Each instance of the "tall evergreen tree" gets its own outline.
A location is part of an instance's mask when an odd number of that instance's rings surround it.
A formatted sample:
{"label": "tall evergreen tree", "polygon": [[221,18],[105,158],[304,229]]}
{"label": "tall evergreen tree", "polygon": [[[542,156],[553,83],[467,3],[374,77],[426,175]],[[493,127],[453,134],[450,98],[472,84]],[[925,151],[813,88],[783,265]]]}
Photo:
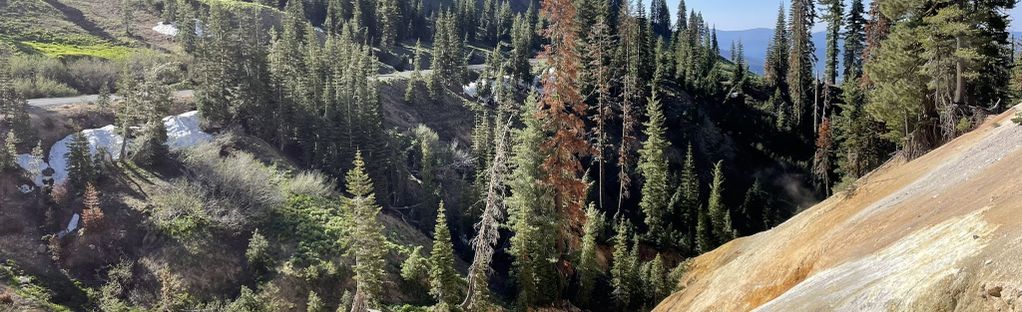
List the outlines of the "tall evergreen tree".
{"label": "tall evergreen tree", "polygon": [[[97,174],[90,149],[88,138],[80,131],[73,133],[70,142],[68,145],[68,153],[64,155],[67,166],[67,183],[68,189],[74,192],[82,192],[87,185],[96,181]],[[8,138],[12,137],[8,134]]]}
{"label": "tall evergreen tree", "polygon": [[645,125],[644,133],[647,138],[639,152],[640,156],[638,168],[643,178],[642,195],[640,206],[645,216],[645,222],[648,227],[650,237],[663,244],[669,238],[670,230],[667,225],[668,209],[668,161],[666,155],[667,150],[670,146],[670,142],[666,138],[665,119],[660,102],[655,91],[649,100],[647,111],[648,120]]}
{"label": "tall evergreen tree", "polygon": [[591,205],[587,210],[587,215],[578,262],[579,282],[578,298],[584,306],[592,302],[592,295],[598,276],[604,272],[597,262],[597,252],[598,244],[597,239],[599,235],[603,230],[604,222],[604,214]]}
{"label": "tall evergreen tree", "polygon": [[826,37],[824,83],[828,86],[835,86],[838,74],[839,50],[839,42],[841,34],[841,29],[844,24],[844,0],[820,0],[820,4],[824,7],[824,14],[822,18],[827,24]]}
{"label": "tall evergreen tree", "polygon": [[406,103],[412,103],[414,95],[415,85],[422,79],[421,76],[422,50],[421,41],[417,39],[414,49],[414,56],[412,62],[413,67],[413,71],[411,76],[407,83],[404,99]]}
{"label": "tall evergreen tree", "polygon": [[4,143],[3,147],[0,147],[0,172],[4,172],[13,169],[15,169],[17,165],[15,161],[15,157],[17,156],[16,150],[16,146],[17,140],[13,132],[14,131],[7,131],[7,133],[4,137],[3,141]]}
{"label": "tall evergreen tree", "polygon": [[438,303],[438,310],[443,311],[452,308],[457,302],[459,279],[454,266],[454,252],[449,227],[443,202],[441,202],[438,209],[433,236],[433,246],[431,251],[429,260],[430,266],[429,274],[430,280],[430,293]]}
{"label": "tall evergreen tree", "polygon": [[343,208],[353,223],[349,229],[346,255],[354,260],[355,264],[352,269],[355,274],[356,291],[354,297],[354,302],[351,312],[364,311],[368,308],[378,306],[383,292],[382,286],[385,274],[386,239],[383,234],[383,227],[378,219],[380,207],[376,202],[376,197],[373,191],[373,183],[366,171],[361,152],[357,151],[353,163],[353,167],[346,176],[346,181],[348,197],[344,197]]}
{"label": "tall evergreen tree", "polygon": [[843,83],[843,104],[839,104],[840,110],[834,121],[834,137],[837,144],[836,152],[838,172],[843,175],[843,179],[849,181],[859,178],[880,165],[885,160],[886,150],[884,140],[877,135],[884,131],[883,125],[873,119],[865,110],[866,98],[858,80],[853,72],[851,78]]}
{"label": "tall evergreen tree", "polygon": [[15,82],[11,70],[7,52],[0,48],[0,118],[0,126],[7,129],[12,132],[21,140],[28,140],[32,137],[31,133],[32,129],[30,123],[30,119],[27,111],[28,105],[27,101],[15,90]]}
{"label": "tall evergreen tree", "polygon": [[768,48],[764,71],[764,77],[769,84],[774,87],[783,88],[787,82],[788,64],[787,56],[789,55],[789,49],[790,45],[788,31],[788,27],[785,16],[784,7],[782,3],[778,11],[777,21],[775,26],[773,38]]}
{"label": "tall evergreen tree", "polygon": [[679,2],[676,13],[677,14],[675,22],[675,29],[676,33],[680,35],[683,32],[687,30],[687,16],[688,12],[687,12],[685,0],[679,0]]}
{"label": "tall evergreen tree", "polygon": [[653,35],[660,37],[658,38],[669,39],[671,36],[671,26],[670,13],[665,0],[651,0],[650,21]]}
{"label": "tall evergreen tree", "polygon": [[221,4],[215,3],[210,6],[208,22],[203,28],[203,36],[200,43],[198,84],[196,90],[196,105],[201,116],[211,125],[215,128],[230,126],[235,115],[230,105],[234,99],[234,86],[232,81],[235,77],[232,67],[236,60],[234,55],[237,50],[229,41],[232,37],[230,19]]}
{"label": "tall evergreen tree", "polygon": [[509,57],[509,68],[508,73],[513,77],[520,81],[531,82],[532,77],[529,59],[532,53],[532,47],[534,39],[534,30],[524,15],[519,14],[514,20],[511,30],[511,53]]}
{"label": "tall evergreen tree", "polygon": [[515,258],[514,264],[516,281],[518,286],[518,304],[522,307],[532,306],[541,299],[541,290],[555,288],[557,282],[550,280],[552,274],[549,259],[556,256],[557,218],[553,209],[552,193],[545,187],[537,183],[544,176],[541,166],[544,156],[540,147],[545,137],[540,122],[535,115],[537,108],[534,96],[525,103],[521,119],[526,127],[515,131],[515,144],[513,145],[511,163],[513,170],[510,177],[509,186],[512,194],[508,199],[509,225],[514,233],[509,251]]}
{"label": "tall evergreen tree", "polygon": [[690,143],[688,146],[680,177],[678,215],[680,215],[684,223],[681,225],[686,236],[686,246],[694,251],[696,246],[697,228],[701,211],[701,206],[699,202],[699,179],[696,168],[692,144]]}
{"label": "tall evergreen tree", "polygon": [[844,66],[843,81],[847,81],[854,77],[862,77],[862,63],[865,44],[865,27],[866,23],[865,10],[862,0],[852,0],[846,19],[846,25],[844,35],[845,39],[843,47],[844,53],[844,57],[843,62]]}
{"label": "tall evergreen tree", "polygon": [[793,107],[793,114],[794,124],[801,124],[806,109],[812,101],[813,75],[813,65],[815,61],[815,48],[811,39],[815,16],[815,4],[813,0],[793,0],[791,5],[790,30],[790,51],[788,59],[788,72],[787,79],[788,91]]}
{"label": "tall evergreen tree", "polygon": [[385,50],[389,50],[393,48],[395,44],[399,39],[399,31],[404,23],[402,14],[399,7],[398,0],[377,0],[376,17],[376,22],[379,28],[379,43],[381,48]]}
{"label": "tall evergreen tree", "polygon": [[611,284],[614,289],[613,293],[614,299],[622,309],[628,309],[636,292],[634,280],[637,276],[635,270],[637,263],[631,262],[629,246],[633,240],[633,235],[631,232],[631,225],[623,218],[619,217],[616,225],[612,258],[612,263],[610,271],[611,275]]}
{"label": "tall evergreen tree", "polygon": [[462,63],[464,62],[462,37],[458,33],[458,23],[454,14],[450,12],[438,13],[435,20],[432,59],[431,65],[432,73],[428,82],[431,98],[438,100],[444,88],[454,88],[460,86],[464,75]]}
{"label": "tall evergreen tree", "polygon": [[723,204],[723,183],[724,181],[722,169],[722,161],[718,161],[714,168],[714,177],[711,185],[708,204],[708,213],[711,219],[712,225],[712,234],[713,238],[717,244],[722,244],[734,238],[734,233],[730,209]]}

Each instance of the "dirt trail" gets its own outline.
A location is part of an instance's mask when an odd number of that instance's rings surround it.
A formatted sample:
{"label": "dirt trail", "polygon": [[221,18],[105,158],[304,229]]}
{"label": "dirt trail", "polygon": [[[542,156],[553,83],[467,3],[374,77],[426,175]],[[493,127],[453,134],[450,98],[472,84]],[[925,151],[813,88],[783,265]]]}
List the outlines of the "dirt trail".
{"label": "dirt trail", "polygon": [[681,282],[685,289],[667,298],[655,311],[1019,311],[1022,307],[1022,137],[1022,127],[1011,123],[1014,109],[989,120],[977,129],[920,158],[907,163],[894,161],[859,181],[854,193],[840,193],[811,208],[772,230],[736,240],[695,259]]}

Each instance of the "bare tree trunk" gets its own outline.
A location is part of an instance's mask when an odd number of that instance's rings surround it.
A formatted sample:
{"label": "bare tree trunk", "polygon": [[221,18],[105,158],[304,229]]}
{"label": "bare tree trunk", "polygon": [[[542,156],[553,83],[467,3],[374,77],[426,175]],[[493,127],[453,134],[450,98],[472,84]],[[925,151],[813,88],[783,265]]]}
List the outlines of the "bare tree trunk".
{"label": "bare tree trunk", "polygon": [[480,220],[476,225],[478,232],[476,237],[471,241],[475,254],[467,276],[468,286],[465,299],[460,305],[463,310],[469,311],[476,305],[480,286],[484,289],[489,286],[485,284],[494,251],[494,246],[499,238],[499,225],[503,217],[504,203],[504,180],[508,169],[506,164],[507,154],[507,137],[510,131],[510,118],[500,128],[500,134],[495,143],[495,149],[493,161],[488,171],[488,179],[486,205]]}

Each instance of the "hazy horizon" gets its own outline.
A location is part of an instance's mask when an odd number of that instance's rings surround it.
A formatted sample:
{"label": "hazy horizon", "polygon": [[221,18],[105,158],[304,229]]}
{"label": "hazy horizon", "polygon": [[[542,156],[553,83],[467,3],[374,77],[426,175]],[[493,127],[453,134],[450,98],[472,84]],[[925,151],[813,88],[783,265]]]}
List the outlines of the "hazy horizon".
{"label": "hazy horizon", "polygon": [[[773,29],[776,22],[776,14],[779,5],[782,1],[787,9],[790,5],[791,0],[776,1],[766,0],[686,0],[686,6],[688,10],[695,10],[701,12],[708,23],[723,31],[742,31],[760,28]],[[1017,7],[1008,13],[1012,20],[1010,28],[1011,31],[1022,31],[1022,8]],[[680,0],[667,0],[673,21],[677,15],[677,7]],[[813,32],[823,30],[826,26],[818,22]],[[868,6],[871,0],[863,0],[864,4]],[[643,0],[644,4],[648,6],[650,1]],[[846,10],[850,0],[844,0],[846,4]]]}

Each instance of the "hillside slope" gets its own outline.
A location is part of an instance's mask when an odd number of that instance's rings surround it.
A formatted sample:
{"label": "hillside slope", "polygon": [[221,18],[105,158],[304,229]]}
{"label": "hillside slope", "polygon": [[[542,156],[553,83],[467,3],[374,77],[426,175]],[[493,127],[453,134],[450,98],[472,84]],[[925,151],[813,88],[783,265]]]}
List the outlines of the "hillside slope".
{"label": "hillside slope", "polygon": [[772,230],[736,240],[694,259],[680,282],[682,289],[662,302],[654,311],[1016,311],[1022,308],[1022,234],[1022,129],[1009,120],[1020,108],[1016,107],[938,149],[910,162],[894,161],[858,181],[855,191],[840,193],[803,212]]}

